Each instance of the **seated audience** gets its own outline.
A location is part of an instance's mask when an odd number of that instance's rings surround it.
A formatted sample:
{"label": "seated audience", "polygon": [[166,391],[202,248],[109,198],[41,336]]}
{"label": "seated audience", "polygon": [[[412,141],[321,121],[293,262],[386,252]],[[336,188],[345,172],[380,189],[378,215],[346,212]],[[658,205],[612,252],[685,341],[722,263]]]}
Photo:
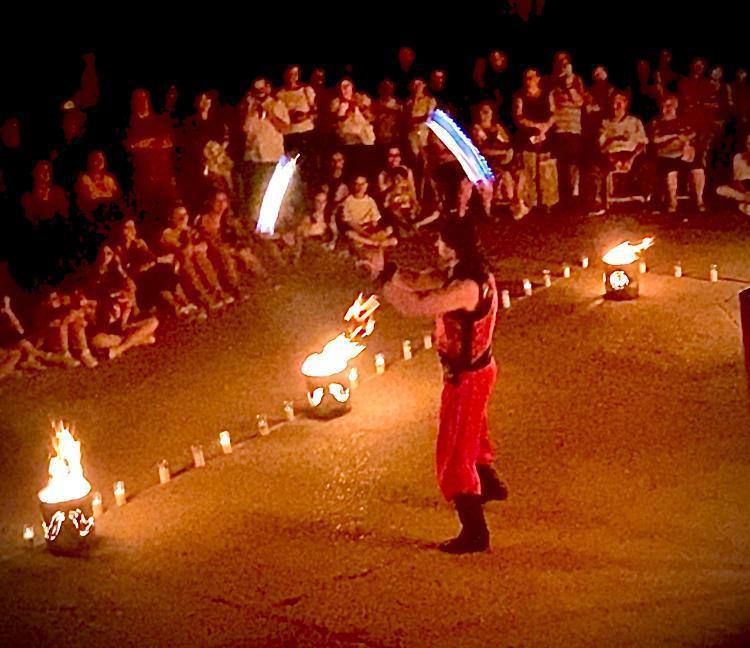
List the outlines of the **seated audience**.
{"label": "seated audience", "polygon": [[690,125],[678,116],[678,98],[674,95],[664,95],[661,102],[661,114],[649,123],[649,138],[656,164],[659,181],[665,183],[668,197],[668,211],[673,214],[677,209],[679,177],[681,173],[690,172],[694,191],[696,206],[700,211],[705,211],[703,192],[705,184],[705,172],[696,158],[694,144],[695,134]]}
{"label": "seated audience", "polygon": [[734,155],[732,167],[732,183],[729,185],[723,185],[717,188],[717,194],[723,197],[736,201],[738,209],[744,214],[750,215],[750,135],[746,137],[745,150]]}

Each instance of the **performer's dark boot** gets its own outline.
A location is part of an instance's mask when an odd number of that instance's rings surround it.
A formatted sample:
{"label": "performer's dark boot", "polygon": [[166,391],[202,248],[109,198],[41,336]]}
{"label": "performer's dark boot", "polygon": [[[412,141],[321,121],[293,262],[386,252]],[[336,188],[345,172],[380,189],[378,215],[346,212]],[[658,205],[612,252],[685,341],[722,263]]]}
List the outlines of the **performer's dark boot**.
{"label": "performer's dark boot", "polygon": [[507,499],[508,495],[508,491],[507,487],[501,480],[492,466],[487,464],[477,464],[477,471],[479,476],[481,488],[481,498],[483,503],[494,500],[501,501]]}
{"label": "performer's dark boot", "polygon": [[439,545],[439,550],[451,554],[461,554],[485,551],[489,548],[489,531],[487,527],[483,512],[481,496],[470,494],[458,494],[454,501],[462,528],[458,536]]}

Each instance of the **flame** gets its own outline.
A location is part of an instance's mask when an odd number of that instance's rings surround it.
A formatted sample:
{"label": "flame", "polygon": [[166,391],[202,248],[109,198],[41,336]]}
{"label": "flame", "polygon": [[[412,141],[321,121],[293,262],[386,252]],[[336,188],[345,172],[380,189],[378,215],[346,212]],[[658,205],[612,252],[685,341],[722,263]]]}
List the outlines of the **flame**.
{"label": "flame", "polygon": [[76,440],[70,430],[61,421],[54,424],[55,434],[53,441],[55,456],[50,458],[48,467],[49,477],[47,486],[39,492],[39,499],[45,503],[58,503],[81,498],[88,494],[92,485],[84,478],[81,457],[80,441]]}
{"label": "flame", "polygon": [[336,374],[345,370],[349,361],[356,357],[365,349],[365,345],[361,343],[361,339],[370,335],[374,329],[374,313],[380,305],[376,296],[372,295],[365,300],[361,292],[358,297],[345,313],[344,320],[352,323],[350,330],[329,341],[320,352],[309,355],[302,364],[301,370],[304,375],[311,377],[323,377]]}
{"label": "flame", "polygon": [[273,235],[282,202],[295,169],[299,154],[293,158],[282,156],[277,163],[273,174],[264,195],[255,232]]}
{"label": "flame", "polygon": [[638,258],[641,252],[649,247],[653,244],[654,237],[644,237],[640,243],[632,244],[627,240],[614,247],[604,254],[601,260],[610,265],[627,265],[635,262]]}

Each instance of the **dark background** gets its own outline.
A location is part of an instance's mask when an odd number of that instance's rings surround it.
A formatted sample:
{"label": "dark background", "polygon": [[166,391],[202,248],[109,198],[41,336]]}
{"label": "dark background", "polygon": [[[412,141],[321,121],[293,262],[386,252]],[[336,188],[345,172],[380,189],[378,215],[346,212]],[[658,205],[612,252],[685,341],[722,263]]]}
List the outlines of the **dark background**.
{"label": "dark background", "polygon": [[506,3],[492,1],[414,2],[385,0],[381,2],[254,3],[233,4],[212,1],[196,7],[122,4],[79,5],[51,10],[34,4],[7,9],[0,39],[4,81],[0,118],[21,113],[28,141],[45,142],[59,131],[61,103],[76,90],[82,68],[80,54],[95,49],[102,96],[100,111],[113,126],[125,127],[131,90],[140,85],[151,89],[158,109],[168,86],[175,82],[181,91],[178,112],[187,113],[198,90],[217,87],[225,101],[235,102],[258,74],[269,74],[277,84],[285,63],[302,62],[306,75],[313,64],[329,64],[330,79],[342,75],[344,63],[351,63],[355,82],[370,92],[393,64],[398,46],[406,42],[416,49],[418,63],[428,70],[437,65],[446,67],[455,93],[469,79],[473,58],[496,46],[510,55],[512,87],[519,86],[521,69],[533,64],[548,71],[553,51],[567,48],[573,55],[575,67],[586,79],[597,63],[607,64],[613,82],[624,87],[632,83],[637,58],[655,60],[660,47],[673,48],[676,69],[683,72],[692,56],[706,56],[710,63],[723,63],[730,78],[738,65],[748,64],[745,47],[747,29],[741,2],[688,3],[671,1],[587,2],[547,0],[542,16],[532,16],[528,22],[508,13]]}

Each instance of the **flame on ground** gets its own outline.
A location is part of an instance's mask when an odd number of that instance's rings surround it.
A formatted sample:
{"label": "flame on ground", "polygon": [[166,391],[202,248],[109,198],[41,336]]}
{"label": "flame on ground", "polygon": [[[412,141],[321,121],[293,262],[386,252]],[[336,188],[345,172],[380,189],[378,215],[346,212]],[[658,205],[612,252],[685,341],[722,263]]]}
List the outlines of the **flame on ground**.
{"label": "flame on ground", "polygon": [[642,238],[642,241],[636,244],[632,244],[628,241],[623,242],[609,250],[603,255],[602,260],[609,265],[627,265],[633,263],[638,259],[641,252],[649,247],[653,244],[654,237],[650,236]]}
{"label": "flame on ground", "polygon": [[349,331],[341,334],[327,343],[320,352],[309,355],[302,364],[301,370],[304,375],[310,377],[322,377],[334,375],[345,370],[349,361],[358,356],[366,348],[361,339],[371,334],[374,329],[374,312],[380,306],[376,296],[372,295],[365,300],[361,292],[354,303],[350,306],[345,315],[344,320],[352,323]]}
{"label": "flame on ground", "polygon": [[49,478],[47,486],[39,492],[39,499],[45,503],[58,503],[78,499],[88,494],[92,485],[84,478],[81,457],[80,441],[76,440],[70,430],[61,421],[54,424],[55,436],[53,440],[55,455],[49,459]]}

